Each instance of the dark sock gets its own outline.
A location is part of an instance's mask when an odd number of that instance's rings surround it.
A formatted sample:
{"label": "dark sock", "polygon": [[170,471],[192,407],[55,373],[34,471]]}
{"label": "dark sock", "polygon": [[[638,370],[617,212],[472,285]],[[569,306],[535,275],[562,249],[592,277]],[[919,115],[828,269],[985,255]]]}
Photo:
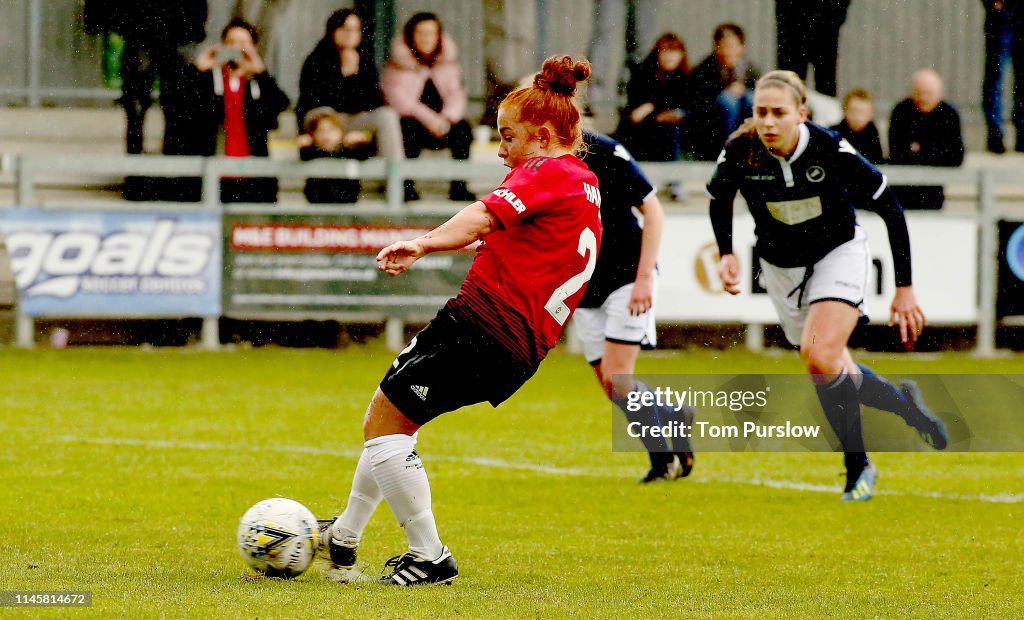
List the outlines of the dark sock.
{"label": "dark sock", "polygon": [[882,377],[875,373],[868,367],[858,363],[857,365],[862,374],[862,382],[858,391],[857,395],[861,404],[877,409],[893,413],[904,419],[908,425],[913,426],[920,421],[918,412],[900,389]]}
{"label": "dark sock", "polygon": [[[614,404],[622,410],[629,422],[637,422],[643,427],[649,428],[662,425],[663,421],[659,413],[657,405],[646,407],[641,406],[638,411],[630,411],[625,393],[613,399]],[[672,460],[673,456],[664,437],[656,437],[647,436],[639,438],[647,450],[651,461],[652,468],[661,468],[667,466]],[[642,393],[651,391],[649,387],[637,381],[635,391]]]}
{"label": "dark sock", "polygon": [[844,492],[852,491],[862,471],[866,468],[869,463],[866,452],[844,452],[844,463],[846,470],[846,480]]}
{"label": "dark sock", "polygon": [[[660,406],[656,405],[654,407],[662,424],[667,424],[671,422],[682,424],[686,423],[688,417],[692,420],[695,408],[688,404],[685,404],[677,411],[674,406],[664,404]],[[687,437],[673,437],[671,440],[671,451],[674,453],[692,452],[692,448]],[[653,390],[643,382],[636,381],[636,389],[641,392],[648,392],[653,393]],[[670,449],[666,446],[666,450]],[[668,439],[666,443],[668,446]]]}
{"label": "dark sock", "polygon": [[865,453],[860,408],[857,393],[857,389],[852,379],[845,368],[831,383],[820,385],[814,385],[825,416],[837,437],[844,452]]}

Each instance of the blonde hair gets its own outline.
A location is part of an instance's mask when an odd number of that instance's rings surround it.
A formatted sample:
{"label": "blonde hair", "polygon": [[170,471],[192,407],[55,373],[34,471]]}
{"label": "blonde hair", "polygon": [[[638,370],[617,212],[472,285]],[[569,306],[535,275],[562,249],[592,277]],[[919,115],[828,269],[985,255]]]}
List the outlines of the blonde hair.
{"label": "blonde hair", "polygon": [[[763,88],[770,87],[780,88],[792,94],[797,108],[806,105],[807,98],[805,85],[798,75],[792,71],[782,70],[774,70],[765,74],[756,82],[755,93]],[[748,118],[728,137],[728,141],[744,135],[752,136],[756,134],[756,127],[754,118]]]}

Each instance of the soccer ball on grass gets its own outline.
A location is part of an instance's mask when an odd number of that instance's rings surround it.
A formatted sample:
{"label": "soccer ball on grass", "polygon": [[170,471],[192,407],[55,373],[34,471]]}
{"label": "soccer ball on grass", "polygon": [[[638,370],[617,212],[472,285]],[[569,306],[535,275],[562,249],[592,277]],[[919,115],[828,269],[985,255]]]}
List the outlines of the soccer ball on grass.
{"label": "soccer ball on grass", "polygon": [[315,555],[319,541],[318,524],[316,518],[307,508],[297,501],[279,497],[261,501],[250,508],[242,517],[237,534],[239,550],[247,563],[255,570],[269,577],[290,578],[298,576],[310,566]]}

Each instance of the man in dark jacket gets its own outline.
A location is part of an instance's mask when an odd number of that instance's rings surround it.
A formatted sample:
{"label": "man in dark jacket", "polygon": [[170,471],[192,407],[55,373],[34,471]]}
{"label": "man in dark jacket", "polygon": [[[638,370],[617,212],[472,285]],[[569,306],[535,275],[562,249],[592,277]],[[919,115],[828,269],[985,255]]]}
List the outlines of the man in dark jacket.
{"label": "man in dark jacket", "polygon": [[[943,84],[940,76],[933,69],[921,69],[915,73],[912,79],[912,96],[896,105],[892,111],[889,130],[890,163],[902,165],[937,166],[957,167],[963,163],[965,151],[959,114],[953,106],[943,100]],[[899,202],[905,209],[942,209],[944,195],[942,186],[914,186],[910,187],[893,187]]]}
{"label": "man in dark jacket", "polygon": [[[289,99],[270,75],[256,49],[258,37],[254,27],[237,17],[224,28],[220,43],[209,47],[198,56],[195,62],[195,107],[196,141],[194,154],[208,156],[220,153],[230,157],[268,157],[268,132],[278,126],[278,117],[289,105]],[[277,194],[277,180],[272,178],[248,178],[244,179],[223,179],[221,187],[222,202],[275,202]]]}
{"label": "man in dark jacket", "polygon": [[742,28],[734,23],[720,24],[713,33],[714,51],[701,62],[691,75],[690,84],[693,100],[689,122],[694,153],[698,159],[714,160],[720,152],[728,135],[746,118],[752,114],[752,92],[759,74],[757,68],[746,59],[745,44],[745,34]]}

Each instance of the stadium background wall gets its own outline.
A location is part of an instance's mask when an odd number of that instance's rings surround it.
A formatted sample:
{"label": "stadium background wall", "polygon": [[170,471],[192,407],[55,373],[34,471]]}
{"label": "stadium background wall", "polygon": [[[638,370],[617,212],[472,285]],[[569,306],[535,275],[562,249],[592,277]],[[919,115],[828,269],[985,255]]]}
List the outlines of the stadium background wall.
{"label": "stadium background wall", "polygon": [[[983,73],[982,8],[980,2],[963,0],[860,0],[852,3],[841,36],[838,75],[840,93],[854,87],[865,87],[875,94],[881,115],[907,93],[910,73],[922,66],[934,67],[945,77],[947,95],[970,123],[980,120],[980,85]],[[6,61],[0,66],[0,99],[16,103],[109,101],[118,95],[115,91],[104,89],[101,69],[102,41],[84,33],[81,21],[82,0],[9,0],[0,4],[0,51]],[[747,29],[749,55],[763,70],[773,67],[775,60],[774,3],[769,0],[644,0],[657,3],[663,29],[678,32],[686,41],[693,64],[710,52],[712,28],[719,23],[732,20]],[[378,10],[393,12],[393,24],[401,24],[416,10],[429,10],[438,13],[459,46],[468,92],[478,107],[485,93],[483,36],[483,15],[489,0],[377,0]],[[327,17],[334,9],[354,3],[335,0],[304,0],[292,2],[276,29],[277,43],[267,60],[271,71],[295,101],[301,64],[321,34]],[[585,53],[591,32],[592,0],[524,0],[524,6],[531,2],[549,16],[530,50],[538,60],[555,52]],[[234,0],[211,0],[207,33],[215,38],[227,20]],[[639,41],[640,50],[648,50],[654,41]]]}

